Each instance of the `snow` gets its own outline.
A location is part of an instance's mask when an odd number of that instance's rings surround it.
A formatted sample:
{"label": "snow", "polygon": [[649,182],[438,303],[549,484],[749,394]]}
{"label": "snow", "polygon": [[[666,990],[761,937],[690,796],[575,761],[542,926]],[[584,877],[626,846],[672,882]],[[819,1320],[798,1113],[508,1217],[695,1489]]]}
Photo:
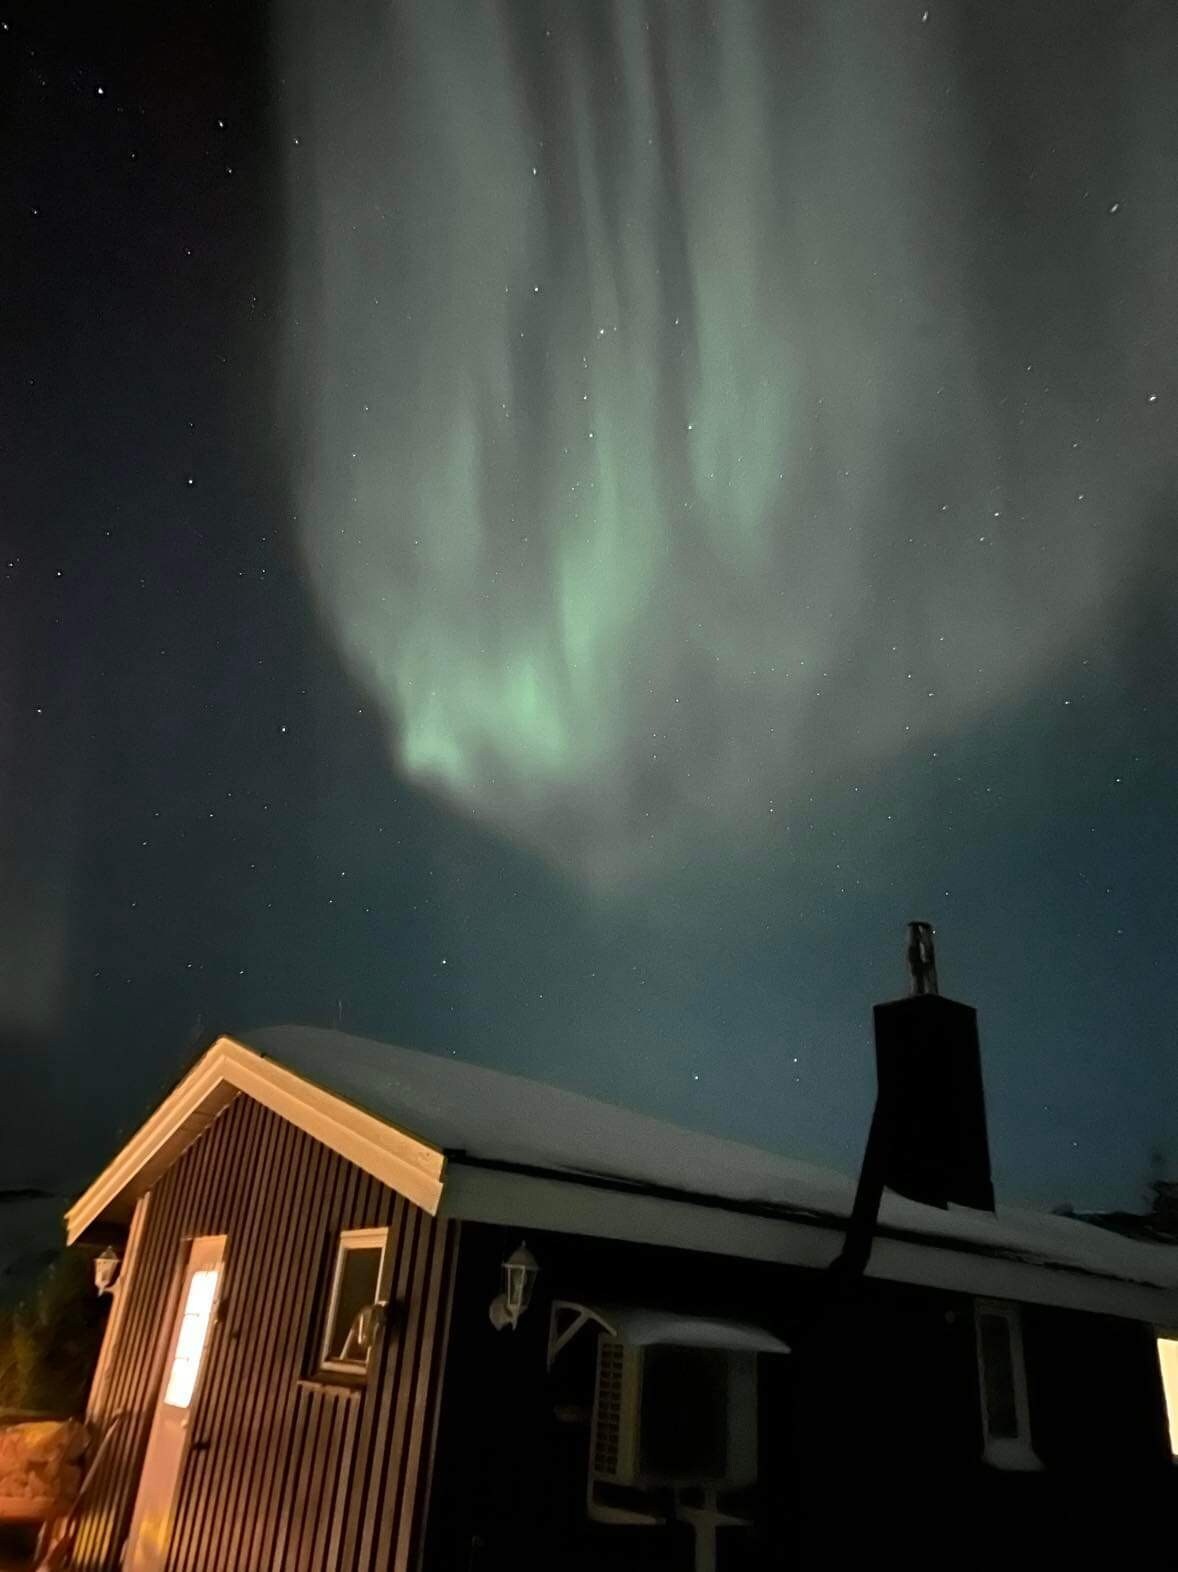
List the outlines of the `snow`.
{"label": "snow", "polygon": [[612,1334],[631,1346],[667,1345],[717,1349],[733,1352],[790,1353],[789,1345],[761,1328],[740,1323],[635,1307],[611,1308],[592,1312],[605,1323]]}
{"label": "snow", "polygon": [[[574,1175],[593,1176],[742,1203],[758,1203],[821,1219],[846,1219],[853,1203],[856,1178],[778,1154],[683,1128],[547,1084],[443,1056],[391,1046],[315,1027],[283,1026],[257,1030],[240,1037],[244,1045],[398,1129],[445,1153]],[[956,1206],[946,1212],[886,1192],[880,1211],[884,1228],[926,1236],[937,1242],[1164,1288],[1178,1288],[1178,1248],[1131,1240],[1077,1220],[1000,1205],[995,1215]]]}

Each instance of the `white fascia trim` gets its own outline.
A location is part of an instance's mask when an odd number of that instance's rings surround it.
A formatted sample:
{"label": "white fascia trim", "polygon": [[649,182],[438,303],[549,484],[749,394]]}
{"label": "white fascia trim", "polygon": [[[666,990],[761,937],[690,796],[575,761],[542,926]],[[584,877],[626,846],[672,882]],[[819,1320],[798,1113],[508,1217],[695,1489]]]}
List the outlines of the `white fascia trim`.
{"label": "white fascia trim", "polygon": [[231,1039],[224,1038],[226,1077],[233,1085],[433,1215],[440,1204],[445,1157],[442,1151],[345,1101]]}
{"label": "white fascia trim", "polygon": [[109,1381],[114,1357],[136,1270],[140,1245],[145,1227],[150,1195],[142,1195],[135,1201],[130,1223],[122,1263],[112,1290],[112,1302],[107,1318],[87,1400],[86,1417],[88,1424],[99,1426],[104,1415]]}
{"label": "white fascia trim", "polygon": [[[652,1244],[822,1270],[829,1266],[843,1246],[843,1233],[836,1229],[580,1183],[466,1166],[457,1157],[449,1164],[440,1216]],[[1172,1291],[1019,1260],[956,1250],[931,1240],[928,1244],[877,1237],[866,1274],[873,1278],[936,1288],[949,1292],[1092,1311],[1157,1324],[1178,1321],[1178,1295]]]}
{"label": "white fascia trim", "polygon": [[441,1202],[444,1153],[358,1108],[230,1038],[219,1038],[66,1214],[67,1242],[72,1243],[96,1220],[125,1196],[141,1194],[239,1091],[246,1094],[433,1215]]}

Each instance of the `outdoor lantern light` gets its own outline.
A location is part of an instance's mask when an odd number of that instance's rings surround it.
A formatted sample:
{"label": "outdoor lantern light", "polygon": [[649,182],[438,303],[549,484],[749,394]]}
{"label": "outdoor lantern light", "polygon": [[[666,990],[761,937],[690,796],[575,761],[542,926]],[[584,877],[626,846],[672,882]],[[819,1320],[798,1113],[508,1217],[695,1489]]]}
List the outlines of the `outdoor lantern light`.
{"label": "outdoor lantern light", "polygon": [[99,1296],[112,1292],[121,1266],[120,1257],[111,1246],[107,1246],[93,1261],[93,1277],[96,1290]]}
{"label": "outdoor lantern light", "polygon": [[530,1301],[536,1277],[540,1269],[537,1260],[523,1241],[502,1263],[504,1290],[491,1302],[490,1318],[497,1331],[509,1326],[514,1330]]}

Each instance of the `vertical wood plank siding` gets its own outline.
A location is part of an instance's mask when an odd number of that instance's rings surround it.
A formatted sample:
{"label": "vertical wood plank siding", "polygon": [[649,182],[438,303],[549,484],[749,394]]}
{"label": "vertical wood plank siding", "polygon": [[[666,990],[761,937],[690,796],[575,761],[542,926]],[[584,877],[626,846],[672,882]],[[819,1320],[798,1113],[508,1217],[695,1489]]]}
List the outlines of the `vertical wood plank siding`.
{"label": "vertical wood plank siding", "polygon": [[[74,1565],[81,1572],[115,1572],[130,1519],[188,1239],[225,1233],[228,1239],[221,1308],[190,1422],[191,1449],[183,1467],[168,1572],[409,1572],[419,1557],[429,1453],[439,1391],[457,1226],[436,1220],[246,1096],[238,1096],[155,1186],[100,1406],[91,1417],[104,1429],[121,1416],[86,1496]],[[392,1280],[388,1325],[363,1388],[322,1385],[304,1380],[324,1311],[336,1235],[341,1229],[388,1225]]]}

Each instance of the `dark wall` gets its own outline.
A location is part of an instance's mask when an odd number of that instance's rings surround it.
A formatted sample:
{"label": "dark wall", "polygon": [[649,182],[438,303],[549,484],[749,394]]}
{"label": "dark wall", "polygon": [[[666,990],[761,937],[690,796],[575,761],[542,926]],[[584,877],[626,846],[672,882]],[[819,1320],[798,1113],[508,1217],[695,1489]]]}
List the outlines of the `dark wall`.
{"label": "dark wall", "polygon": [[[246,1096],[239,1096],[158,1183],[152,1194],[100,1421],[126,1414],[88,1494],[75,1566],[88,1572],[113,1572],[127,1531],[188,1239],[202,1235],[229,1235],[221,1304],[189,1425],[194,1445],[184,1467],[169,1563],[170,1572],[353,1572],[408,1568],[414,1561],[435,1398],[441,1371],[454,1227],[436,1221]],[[328,1386],[305,1380],[322,1319],[336,1236],[342,1228],[388,1225],[394,1259],[391,1319],[363,1387]]]}
{"label": "dark wall", "polygon": [[1107,1317],[1028,1306],[1022,1316],[1034,1445],[1045,1466],[1043,1482],[1052,1499],[1053,1551],[1079,1565],[1105,1564],[1152,1568],[1178,1566],[1178,1548],[1174,1548],[1175,1479],[1153,1330],[1147,1326]]}
{"label": "dark wall", "polygon": [[902,1550],[907,1565],[943,1565],[947,1550],[946,1527],[960,1521],[983,1444],[971,1305],[968,1299],[871,1281],[852,1300],[833,1309],[797,1341],[789,1489],[794,1502],[787,1534],[807,1567],[841,1564],[843,1556],[872,1566],[881,1543]]}
{"label": "dark wall", "polygon": [[972,1301],[964,1296],[868,1281],[854,1299],[819,1316],[815,1273],[553,1234],[527,1234],[542,1268],[531,1307],[516,1332],[493,1330],[486,1312],[500,1285],[499,1262],[520,1240],[520,1230],[465,1226],[459,1264],[427,1555],[428,1572],[501,1572],[508,1567],[543,1566],[550,1572],[653,1568],[691,1572],[693,1538],[682,1525],[654,1529],[588,1525],[584,1511],[589,1425],[568,1422],[571,1411],[592,1402],[592,1333],[585,1333],[580,1363],[545,1374],[545,1348],[552,1298],[669,1308],[751,1321],[783,1337],[795,1350],[788,1358],[761,1357],[761,1480],[737,1505],[756,1528],[720,1534],[720,1569],[871,1567],[900,1561],[907,1568],[1131,1565],[1152,1568],[1178,1564],[1144,1548],[1175,1499],[1156,1360],[1149,1329],[1111,1318],[1028,1307],[1024,1320],[1034,1441],[1046,1466],[1034,1475],[1006,1474],[984,1467]]}
{"label": "dark wall", "polygon": [[[780,1299],[781,1274],[758,1265],[619,1243],[528,1231],[526,1238],[542,1264],[532,1304],[516,1331],[495,1332],[488,1317],[489,1304],[501,1286],[500,1261],[520,1242],[521,1232],[464,1224],[444,1393],[426,1563],[429,1572],[499,1572],[522,1567],[573,1572],[608,1566],[611,1572],[642,1568],[690,1568],[693,1540],[686,1526],[619,1528],[587,1524],[584,1511],[588,1453],[588,1424],[563,1422],[555,1410],[586,1409],[592,1400],[594,1335],[586,1331],[561,1357],[550,1380],[544,1372],[549,1312],[554,1297],[600,1304],[634,1304],[749,1319],[780,1335],[785,1332],[791,1308]],[[757,1541],[728,1547],[745,1553],[741,1566],[759,1566],[777,1506],[763,1491],[745,1505],[760,1523]],[[788,1436],[779,1427],[765,1427],[763,1478],[781,1477]],[[775,1395],[789,1376],[787,1360],[763,1359],[760,1380]],[[779,1398],[766,1406],[778,1418],[787,1410]]]}

